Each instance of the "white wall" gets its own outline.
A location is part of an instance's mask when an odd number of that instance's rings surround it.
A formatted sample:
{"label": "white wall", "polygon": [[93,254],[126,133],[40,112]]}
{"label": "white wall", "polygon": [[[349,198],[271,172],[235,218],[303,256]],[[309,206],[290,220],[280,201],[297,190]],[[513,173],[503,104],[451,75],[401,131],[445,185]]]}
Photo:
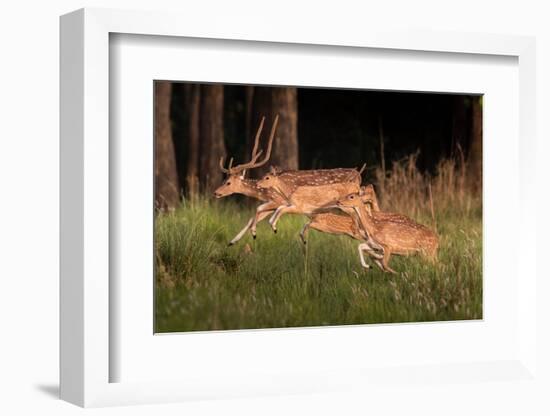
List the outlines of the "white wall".
{"label": "white wall", "polygon": [[[538,74],[539,184],[542,194],[539,204],[539,228],[548,231],[548,219],[542,215],[549,212],[547,171],[550,131],[546,119],[550,113],[550,34],[545,1],[483,1],[478,0],[432,1],[361,1],[299,2],[295,0],[257,3],[232,0],[218,3],[202,0],[193,2],[152,0],[72,1],[63,0],[35,1],[4,2],[0,14],[1,47],[0,80],[0,109],[1,131],[0,170],[2,203],[0,207],[0,262],[2,342],[0,348],[0,414],[30,414],[39,410],[43,414],[72,414],[81,410],[53,398],[57,393],[58,359],[58,177],[58,16],[81,7],[103,7],[180,10],[206,18],[210,13],[248,15],[252,18],[279,20],[282,30],[291,21],[326,20],[327,30],[336,30],[340,27],[363,27],[382,22],[388,27],[431,27],[435,29],[532,35],[538,36]],[[284,412],[334,414],[378,408],[373,414],[381,414],[383,409],[401,414],[406,410],[413,414],[518,413],[533,414],[544,411],[532,400],[537,393],[503,385],[489,398],[466,386],[442,389],[437,398],[424,396],[422,390],[412,391],[409,397],[392,398],[368,397],[353,397],[343,394],[320,396],[231,401],[99,410],[100,414],[147,414],[153,411],[162,414],[232,414],[280,414]],[[544,242],[539,231],[539,269],[543,264],[542,248]],[[544,282],[538,289],[541,295],[549,292],[550,285]],[[541,311],[550,317],[549,307],[540,302]],[[550,350],[548,335],[543,333],[546,348]],[[544,362],[548,370],[548,359],[542,355]]]}

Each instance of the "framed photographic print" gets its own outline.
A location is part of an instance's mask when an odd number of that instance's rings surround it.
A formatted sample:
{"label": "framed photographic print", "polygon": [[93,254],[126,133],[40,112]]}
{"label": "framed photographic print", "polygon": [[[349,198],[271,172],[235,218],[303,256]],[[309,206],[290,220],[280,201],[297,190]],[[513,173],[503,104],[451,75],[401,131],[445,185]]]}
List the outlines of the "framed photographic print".
{"label": "framed photographic print", "polygon": [[[84,9],[62,17],[61,24],[61,209],[61,398],[85,406],[336,391],[383,391],[386,384],[402,390],[414,383],[534,381],[536,337],[534,295],[536,278],[531,255],[533,219],[523,215],[532,203],[528,178],[533,167],[534,51],[533,38],[468,34],[364,31],[359,37],[312,31],[305,38],[293,29],[282,32],[269,25],[259,30],[252,25],[238,36],[223,24],[207,30],[192,19],[167,14]],[[509,227],[510,215],[520,219],[521,227]]]}

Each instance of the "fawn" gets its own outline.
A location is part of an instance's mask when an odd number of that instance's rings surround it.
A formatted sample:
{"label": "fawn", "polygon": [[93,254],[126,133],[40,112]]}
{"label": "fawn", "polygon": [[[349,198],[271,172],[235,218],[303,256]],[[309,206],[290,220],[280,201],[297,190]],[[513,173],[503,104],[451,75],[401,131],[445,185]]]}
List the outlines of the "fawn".
{"label": "fawn", "polygon": [[353,209],[353,213],[364,232],[368,237],[367,245],[372,246],[372,242],[383,248],[383,256],[381,261],[383,270],[393,273],[397,273],[388,266],[392,254],[407,256],[412,254],[418,253],[435,262],[439,243],[437,235],[428,228],[403,215],[391,213],[385,217],[378,215],[375,211],[370,216],[364,205],[361,193],[353,193],[337,201],[336,205],[346,212],[350,212],[349,208]]}
{"label": "fawn", "polygon": [[[363,255],[365,251],[373,258],[375,263],[383,270],[383,267],[380,261],[383,257],[381,253],[384,249],[375,242],[364,232],[355,215],[350,215],[346,208],[340,207],[346,214],[337,214],[333,212],[323,212],[338,206],[330,204],[313,214],[311,220],[303,226],[300,235],[303,243],[306,244],[305,236],[310,228],[326,233],[338,235],[346,235],[354,239],[361,241],[367,241],[358,245],[358,249],[361,265],[368,270],[370,267],[366,262]],[[385,219],[390,220],[400,215],[380,211],[375,191],[372,185],[361,187],[362,200],[369,215],[375,216],[379,219]]]}

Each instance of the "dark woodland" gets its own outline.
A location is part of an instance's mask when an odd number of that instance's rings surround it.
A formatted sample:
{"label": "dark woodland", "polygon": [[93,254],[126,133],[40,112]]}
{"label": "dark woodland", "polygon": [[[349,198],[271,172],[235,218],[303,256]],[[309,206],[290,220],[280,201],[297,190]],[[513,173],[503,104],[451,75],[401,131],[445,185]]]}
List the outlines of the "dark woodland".
{"label": "dark woodland", "polygon": [[[219,168],[219,159],[233,157],[237,163],[248,159],[254,135],[262,115],[269,125],[277,113],[280,117],[279,124],[270,163],[283,169],[306,169],[367,166],[365,181],[373,179],[375,167],[389,168],[393,162],[415,153],[417,168],[424,173],[433,173],[441,159],[459,158],[466,162],[469,183],[473,189],[481,190],[482,152],[482,98],[478,96],[445,94],[308,88],[182,83],[155,81],[155,142],[156,206],[160,209],[173,209],[182,198],[200,194],[208,194],[223,181],[223,175]],[[252,177],[258,177],[266,171],[265,167],[250,173]]]}

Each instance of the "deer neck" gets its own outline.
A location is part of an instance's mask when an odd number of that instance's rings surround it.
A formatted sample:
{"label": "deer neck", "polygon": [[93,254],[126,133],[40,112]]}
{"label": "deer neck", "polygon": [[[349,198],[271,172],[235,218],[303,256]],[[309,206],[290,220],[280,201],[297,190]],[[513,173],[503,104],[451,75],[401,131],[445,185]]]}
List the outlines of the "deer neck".
{"label": "deer neck", "polygon": [[276,192],[284,198],[288,200],[292,191],[291,186],[286,183],[282,180],[278,178],[277,182],[273,188]]}
{"label": "deer neck", "polygon": [[377,230],[375,225],[372,220],[369,216],[364,206],[353,206],[354,209],[359,219],[360,224],[369,236],[371,237],[375,234]]}
{"label": "deer neck", "polygon": [[265,198],[265,192],[257,186],[257,180],[249,179],[242,179],[240,187],[240,193],[246,196],[251,197],[262,200],[266,199]]}

